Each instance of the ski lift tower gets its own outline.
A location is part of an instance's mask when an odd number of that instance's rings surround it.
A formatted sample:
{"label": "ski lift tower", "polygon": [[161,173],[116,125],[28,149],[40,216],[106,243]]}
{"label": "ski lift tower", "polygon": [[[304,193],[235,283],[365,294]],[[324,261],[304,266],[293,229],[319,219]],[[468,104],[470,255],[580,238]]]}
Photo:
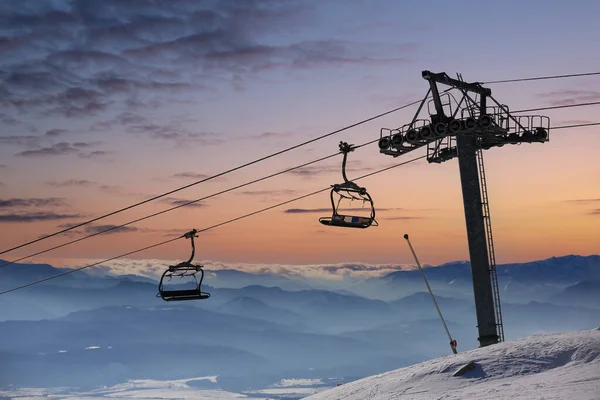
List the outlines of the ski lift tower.
{"label": "ski lift tower", "polygon": [[[471,265],[480,347],[504,341],[504,335],[487,192],[482,151],[507,144],[542,143],[549,140],[549,118],[541,115],[515,116],[511,115],[507,106],[499,103],[492,97],[491,90],[478,83],[466,83],[459,74],[457,79],[450,78],[446,73],[434,73],[423,70],[422,77],[429,82],[430,87],[411,122],[396,129],[381,129],[379,143],[380,153],[397,157],[427,145],[427,160],[431,163],[440,163],[457,157],[459,166]],[[423,107],[430,96],[427,106],[429,117],[424,119],[418,119]],[[440,93],[438,83],[451,87]],[[492,101],[494,105],[488,106],[488,100]]]}

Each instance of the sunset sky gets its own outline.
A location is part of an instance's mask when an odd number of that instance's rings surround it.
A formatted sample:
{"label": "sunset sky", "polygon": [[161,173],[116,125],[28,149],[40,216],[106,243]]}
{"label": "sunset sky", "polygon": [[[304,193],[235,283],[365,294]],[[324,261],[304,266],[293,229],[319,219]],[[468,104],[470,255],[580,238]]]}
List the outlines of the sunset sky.
{"label": "sunset sky", "polygon": [[[429,88],[420,71],[460,73],[466,81],[485,81],[599,71],[600,63],[599,1],[488,1],[328,1],[56,0],[3,0],[0,5],[0,250],[165,192],[421,98]],[[380,226],[362,230],[323,227],[317,218],[331,214],[327,192],[200,234],[197,259],[233,264],[316,264],[350,262],[373,264],[408,264],[413,261],[401,235],[409,233],[423,263],[435,264],[469,258],[457,160],[435,165],[422,160],[360,181],[375,200]],[[484,153],[497,258],[500,263],[532,260],[565,254],[600,254],[600,126],[552,131],[549,143],[498,147]],[[341,182],[340,156],[134,225],[121,232],[99,236],[33,259],[60,266],[107,258],[152,244],[196,228],[203,228]],[[340,140],[357,144],[378,138],[380,127],[394,128],[409,122],[417,108],[412,107],[288,153],[66,234],[0,256],[9,260],[179,204],[336,152]],[[600,76],[489,85],[494,97],[514,110],[600,100]],[[396,159],[380,154],[375,144],[349,154],[348,171],[351,178],[425,154],[424,149]],[[545,111],[554,126],[600,121],[600,106]],[[183,240],[130,257],[139,260],[186,259],[190,245]]]}

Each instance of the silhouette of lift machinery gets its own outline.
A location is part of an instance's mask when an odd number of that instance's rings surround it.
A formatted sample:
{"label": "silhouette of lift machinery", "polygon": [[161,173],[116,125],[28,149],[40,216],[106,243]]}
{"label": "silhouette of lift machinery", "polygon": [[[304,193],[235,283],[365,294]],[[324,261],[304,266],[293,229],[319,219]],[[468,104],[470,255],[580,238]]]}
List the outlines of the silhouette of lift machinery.
{"label": "silhouette of lift machinery", "polygon": [[[491,95],[491,90],[478,83],[466,83],[459,74],[457,79],[450,78],[446,73],[434,73],[423,70],[422,77],[429,82],[430,88],[410,123],[395,129],[381,128],[379,143],[380,153],[396,157],[426,146],[428,163],[439,163],[458,158],[471,265],[480,347],[504,341],[504,334],[487,191],[482,151],[509,144],[542,143],[549,141],[549,118],[541,115],[513,116],[506,105],[498,103]],[[419,118],[428,97],[428,118]],[[439,93],[438,84],[450,86],[449,90]],[[460,101],[453,95],[458,91]],[[488,105],[488,100],[492,101],[494,105]]]}

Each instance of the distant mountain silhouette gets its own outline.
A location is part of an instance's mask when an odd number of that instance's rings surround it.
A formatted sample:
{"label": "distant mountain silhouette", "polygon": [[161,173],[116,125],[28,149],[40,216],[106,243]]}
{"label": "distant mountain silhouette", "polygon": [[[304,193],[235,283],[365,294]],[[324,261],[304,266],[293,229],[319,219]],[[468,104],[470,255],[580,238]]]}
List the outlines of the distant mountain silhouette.
{"label": "distant mountain silhouette", "polygon": [[268,305],[262,301],[248,296],[241,296],[235,298],[228,302],[220,306],[215,308],[215,311],[223,313],[244,316],[253,318],[262,319],[273,322],[282,323],[288,325],[293,325],[296,329],[305,330],[304,322],[304,318],[300,315],[290,310]]}
{"label": "distant mountain silhouette", "polygon": [[[33,281],[37,281],[68,270],[69,269],[56,268],[48,264],[15,263],[4,267],[0,270],[2,278],[0,281],[0,287],[2,290]],[[66,275],[60,279],[64,278],[63,283],[69,282],[74,278],[70,275]],[[9,261],[4,260],[0,260],[0,264],[4,264]]]}
{"label": "distant mountain silhouette", "polygon": [[0,323],[0,362],[4,365],[11,364],[11,374],[0,376],[0,385],[11,383],[49,385],[47,380],[57,378],[55,373],[41,374],[41,368],[63,368],[61,378],[54,383],[74,385],[76,381],[106,383],[94,371],[98,368],[103,371],[110,365],[122,365],[128,379],[135,377],[160,378],[168,368],[173,376],[200,376],[204,374],[242,374],[281,370],[289,367],[292,359],[294,368],[309,368],[315,365],[329,368],[362,363],[366,357],[389,357],[388,352],[378,351],[372,344],[345,337],[300,332],[280,324],[234,315],[216,313],[187,305],[169,304],[145,309],[126,306],[114,306],[76,312],[54,320],[30,321],[12,321]]}
{"label": "distant mountain silhouette", "polygon": [[[391,302],[389,303],[397,314],[402,316],[405,321],[413,320],[421,320],[425,318],[437,318],[437,312],[429,292],[419,292]],[[474,299],[467,300],[441,296],[436,295],[435,298],[444,316],[447,318],[455,319],[459,321],[465,321],[466,317],[474,314]]]}
{"label": "distant mountain silhouette", "polygon": [[580,306],[584,307],[600,309],[600,279],[598,280],[589,280],[580,282],[566,288],[561,292],[551,297],[550,299],[553,303]]}
{"label": "distant mountain silhouette", "polygon": [[291,279],[285,276],[271,273],[252,273],[231,269],[225,269],[221,270],[207,270],[206,280],[212,286],[222,288],[240,288],[253,285],[258,285],[270,287],[279,287],[288,290],[300,290],[310,288],[310,285],[301,281]]}
{"label": "distant mountain silhouette", "polygon": [[[584,280],[595,279],[600,279],[600,255],[584,256],[570,255],[562,257],[554,257],[544,260],[525,263],[516,263],[497,265],[497,271],[501,290],[506,299],[526,302],[536,299],[545,298],[560,291],[565,287]],[[367,297],[389,300],[400,298],[425,288],[420,271],[416,270],[395,271],[380,278],[372,278],[349,289],[354,292]],[[429,266],[424,268],[427,278],[435,293],[444,296],[457,297],[472,292],[472,279],[470,262],[466,261],[448,263],[435,267]]]}
{"label": "distant mountain silhouette", "polygon": [[[548,297],[557,293],[565,287],[582,281],[600,279],[600,255],[584,256],[570,255],[525,263],[501,264],[497,268],[501,289],[505,295],[526,301]],[[360,296],[387,300],[394,300],[425,289],[419,270],[393,272],[379,278],[372,278],[349,286],[338,293],[343,294],[355,293]],[[229,269],[208,271],[205,280],[207,286],[238,289],[250,286],[277,287],[287,290],[309,290],[312,286],[303,278],[297,278],[269,273],[251,273]],[[460,297],[472,291],[472,279],[469,261],[457,261],[443,264],[436,267],[426,266],[425,273],[437,295],[450,297]],[[55,268],[47,264],[18,264],[3,268],[0,289],[6,289],[50,276],[67,270]],[[77,272],[48,282],[41,285],[102,288],[113,286],[114,282],[126,279],[153,284],[157,282],[149,278],[134,275],[101,277],[89,275],[84,271]]]}
{"label": "distant mountain silhouette", "polygon": [[502,306],[506,337],[517,338],[535,332],[557,332],[573,330],[589,329],[594,326],[597,326],[600,319],[600,309],[590,309],[572,306],[562,306],[549,303],[545,303],[533,301],[527,304],[520,304],[504,303]]}

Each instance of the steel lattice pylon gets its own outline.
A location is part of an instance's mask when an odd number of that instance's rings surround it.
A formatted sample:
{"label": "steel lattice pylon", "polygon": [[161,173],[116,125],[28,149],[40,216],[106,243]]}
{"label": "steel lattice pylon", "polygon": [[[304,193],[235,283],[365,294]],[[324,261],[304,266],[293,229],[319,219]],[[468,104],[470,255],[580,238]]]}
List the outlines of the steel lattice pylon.
{"label": "steel lattice pylon", "polygon": [[[427,158],[430,163],[439,163],[458,158],[468,240],[480,345],[485,346],[504,340],[504,334],[489,207],[482,151],[510,144],[545,142],[549,140],[549,118],[541,115],[511,115],[508,107],[497,102],[491,95],[491,90],[478,83],[466,83],[461,79],[450,78],[446,73],[433,73],[424,70],[421,76],[429,82],[430,88],[410,123],[395,129],[382,128],[380,132],[379,148],[381,153],[396,157],[425,146],[427,150]],[[418,118],[430,96],[431,100],[427,104],[428,118]],[[451,86],[440,94],[437,84]],[[488,98],[495,104],[488,106]],[[455,97],[457,92],[460,100]]]}

